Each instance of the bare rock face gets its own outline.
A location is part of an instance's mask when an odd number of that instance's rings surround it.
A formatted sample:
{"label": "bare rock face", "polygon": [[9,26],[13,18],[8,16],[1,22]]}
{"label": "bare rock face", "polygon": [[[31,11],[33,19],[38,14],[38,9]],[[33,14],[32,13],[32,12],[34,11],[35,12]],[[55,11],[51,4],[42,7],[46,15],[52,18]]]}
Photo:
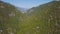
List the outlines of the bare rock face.
{"label": "bare rock face", "polygon": [[0,30],[0,32],[3,32],[3,30]]}
{"label": "bare rock face", "polygon": [[4,8],[4,6],[0,6],[0,8]]}
{"label": "bare rock face", "polygon": [[16,15],[14,13],[10,13],[9,16],[10,17],[12,17]]}

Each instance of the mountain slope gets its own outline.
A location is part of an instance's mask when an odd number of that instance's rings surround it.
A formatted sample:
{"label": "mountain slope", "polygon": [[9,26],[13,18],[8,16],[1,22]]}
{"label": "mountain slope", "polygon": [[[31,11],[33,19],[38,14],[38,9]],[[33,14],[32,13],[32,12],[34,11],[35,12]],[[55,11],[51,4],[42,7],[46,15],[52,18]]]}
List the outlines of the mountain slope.
{"label": "mountain slope", "polygon": [[23,18],[24,20],[24,14],[23,14],[18,10],[17,9],[15,6],[5,2],[1,1],[0,2],[0,34],[17,34],[17,33],[19,30],[19,25],[21,22]]}
{"label": "mountain slope", "polygon": [[60,26],[59,28],[60,24],[60,1],[54,1],[41,5],[37,7],[36,6],[36,10],[34,7],[33,13],[28,13],[29,15],[32,14],[32,15],[28,17],[31,17],[24,22],[26,23],[22,23],[22,26],[20,28],[21,31],[17,33],[22,34],[60,34]]}

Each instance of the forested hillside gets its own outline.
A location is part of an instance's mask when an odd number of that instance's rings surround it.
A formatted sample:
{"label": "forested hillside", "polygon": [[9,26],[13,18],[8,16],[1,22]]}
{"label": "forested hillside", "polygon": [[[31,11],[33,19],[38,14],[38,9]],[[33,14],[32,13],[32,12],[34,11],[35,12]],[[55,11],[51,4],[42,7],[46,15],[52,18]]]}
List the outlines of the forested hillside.
{"label": "forested hillside", "polygon": [[22,17],[26,16],[19,11],[21,10],[17,10],[15,6],[5,2],[1,1],[0,2],[0,34],[17,34],[17,33],[19,30],[19,23],[21,23],[22,22],[24,18]]}
{"label": "forested hillside", "polygon": [[0,34],[60,34],[60,1],[52,1],[45,4],[40,5],[36,7],[33,7],[26,12],[27,13],[22,13],[22,11],[19,11],[22,9],[19,9],[13,5],[2,1],[0,1]]}
{"label": "forested hillside", "polygon": [[29,18],[24,22],[26,23],[22,23],[22,26],[20,28],[20,32],[18,33],[23,34],[60,34],[60,1],[53,1],[39,6],[38,7],[34,7],[31,9],[29,9],[27,13]]}

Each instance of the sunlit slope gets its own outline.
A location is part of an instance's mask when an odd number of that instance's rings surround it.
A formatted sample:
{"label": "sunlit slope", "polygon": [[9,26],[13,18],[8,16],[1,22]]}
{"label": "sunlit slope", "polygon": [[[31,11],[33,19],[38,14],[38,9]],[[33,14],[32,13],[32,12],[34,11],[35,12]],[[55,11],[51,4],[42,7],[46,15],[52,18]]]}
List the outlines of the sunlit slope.
{"label": "sunlit slope", "polygon": [[22,21],[24,19],[24,15],[19,11],[21,10],[17,10],[16,7],[8,3],[1,1],[0,2],[0,34],[17,34],[17,33],[19,30],[19,25]]}
{"label": "sunlit slope", "polygon": [[19,34],[60,34],[60,1],[53,1],[39,6],[37,7],[35,7],[37,8],[33,10],[33,13],[28,13],[29,15],[32,14],[31,16],[28,16],[29,18],[25,20],[25,23],[21,23],[20,30],[18,33]]}

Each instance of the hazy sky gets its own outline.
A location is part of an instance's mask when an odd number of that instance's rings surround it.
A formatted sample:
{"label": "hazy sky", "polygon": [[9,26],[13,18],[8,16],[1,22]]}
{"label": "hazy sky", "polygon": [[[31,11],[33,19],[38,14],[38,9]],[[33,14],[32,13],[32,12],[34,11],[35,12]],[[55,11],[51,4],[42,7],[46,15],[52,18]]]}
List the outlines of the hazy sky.
{"label": "hazy sky", "polygon": [[14,5],[18,7],[26,8],[30,8],[36,6],[46,3],[47,3],[53,0],[4,0],[2,1],[7,2]]}

